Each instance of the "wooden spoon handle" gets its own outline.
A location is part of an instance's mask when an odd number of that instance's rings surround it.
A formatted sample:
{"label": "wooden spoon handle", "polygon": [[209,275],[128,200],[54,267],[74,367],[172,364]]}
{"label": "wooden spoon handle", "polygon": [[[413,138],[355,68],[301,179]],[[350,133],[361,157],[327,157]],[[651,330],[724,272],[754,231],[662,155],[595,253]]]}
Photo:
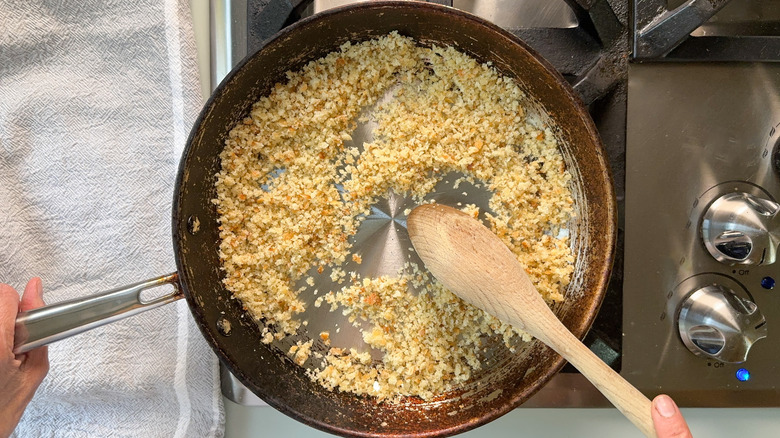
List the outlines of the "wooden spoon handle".
{"label": "wooden spoon handle", "polygon": [[[496,281],[491,285],[494,289],[484,298],[479,301],[482,305],[493,308],[499,318],[517,327],[522,328],[554,350],[581,372],[597,389],[647,437],[655,438],[656,434],[652,419],[652,402],[604,362],[570,332],[541,299],[529,300],[523,297],[538,297],[538,293],[528,277],[524,274],[516,276],[509,281]],[[529,319],[528,312],[534,312],[534,317]],[[518,263],[515,270],[522,270]]]}
{"label": "wooden spoon handle", "polygon": [[655,438],[656,434],[651,415],[652,403],[648,398],[605,363],[588,348],[584,345],[559,322],[560,328],[559,333],[554,336],[536,336],[542,341],[556,351],[583,374],[607,399],[647,437]]}
{"label": "wooden spoon handle", "polygon": [[[655,438],[656,434],[652,419],[652,403],[648,398],[605,363],[569,331],[542,300],[529,300],[523,297],[539,297],[538,292],[527,276],[522,273],[509,281],[496,281],[491,286],[495,288],[488,297],[479,302],[502,310],[495,312],[504,314],[498,317],[521,328],[553,349],[576,368],[622,413],[643,433],[648,437]],[[523,268],[518,264],[514,269],[520,272]],[[528,316],[529,310],[534,313],[533,319]]]}

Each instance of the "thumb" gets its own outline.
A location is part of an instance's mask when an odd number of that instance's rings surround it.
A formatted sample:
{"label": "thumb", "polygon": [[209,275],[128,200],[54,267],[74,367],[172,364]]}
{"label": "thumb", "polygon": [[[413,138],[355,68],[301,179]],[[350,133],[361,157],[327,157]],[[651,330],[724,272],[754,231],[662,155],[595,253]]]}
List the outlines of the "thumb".
{"label": "thumb", "polygon": [[21,311],[28,311],[40,307],[44,305],[43,296],[42,282],[40,278],[36,277],[30,280],[26,286],[19,306]]}
{"label": "thumb", "polygon": [[692,438],[690,431],[680,411],[672,399],[666,395],[659,395],[652,401],[652,417],[658,438]]}

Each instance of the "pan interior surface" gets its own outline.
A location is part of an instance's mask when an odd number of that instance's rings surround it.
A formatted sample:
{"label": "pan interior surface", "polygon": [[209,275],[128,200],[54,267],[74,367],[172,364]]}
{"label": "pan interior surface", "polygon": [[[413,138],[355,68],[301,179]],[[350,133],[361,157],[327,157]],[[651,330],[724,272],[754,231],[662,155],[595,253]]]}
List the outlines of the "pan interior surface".
{"label": "pan interior surface", "polygon": [[[457,11],[425,4],[398,2],[376,2],[328,11],[287,28],[235,69],[214,93],[196,122],[181,164],[174,203],[173,228],[178,267],[192,314],[223,363],[249,388],[274,407],[299,420],[323,430],[345,436],[445,436],[468,430],[502,415],[531,396],[564,365],[562,359],[538,342],[518,343],[514,355],[498,342],[485,353],[489,365],[462,387],[428,401],[410,398],[398,403],[378,403],[374,398],[327,390],[307,377],[302,369],[283,353],[286,345],[262,345],[260,328],[221,282],[224,274],[220,268],[218,216],[212,200],[216,197],[214,183],[220,168],[219,154],[232,127],[247,115],[252,104],[270,91],[289,69],[294,71],[348,42],[363,41],[397,31],[425,45],[452,46],[482,62],[489,61],[504,75],[515,78],[534,100],[538,117],[552,126],[572,178],[576,215],[568,226],[576,259],[574,277],[566,292],[566,300],[553,310],[578,338],[584,335],[598,310],[606,285],[614,249],[615,211],[611,180],[598,136],[587,113],[569,88],[550,66],[512,36],[488,23]],[[419,263],[405,232],[405,216],[414,204],[408,197],[390,192],[376,203],[354,237],[353,249],[363,260],[350,268],[370,276],[394,273],[409,261]],[[466,203],[480,205],[485,212],[490,192],[478,185],[454,187],[459,174],[447,175],[427,199],[454,206]],[[313,334],[337,322],[314,306],[308,306],[313,314],[308,317]],[[342,332],[334,342],[360,346],[360,332],[341,322]],[[361,127],[351,139],[357,147],[371,132],[370,127]],[[314,288],[328,289],[329,275],[314,275]]]}

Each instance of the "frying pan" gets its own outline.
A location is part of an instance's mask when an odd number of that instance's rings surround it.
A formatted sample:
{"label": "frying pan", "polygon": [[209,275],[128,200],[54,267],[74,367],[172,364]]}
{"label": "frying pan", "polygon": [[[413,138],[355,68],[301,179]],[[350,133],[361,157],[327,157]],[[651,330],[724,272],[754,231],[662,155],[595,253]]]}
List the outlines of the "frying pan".
{"label": "frying pan", "polygon": [[[222,362],[247,387],[273,407],[298,420],[322,430],[343,436],[445,436],[463,432],[503,415],[532,396],[563,366],[564,360],[537,340],[522,344],[515,354],[502,347],[492,350],[491,366],[482,370],[465,385],[428,401],[410,397],[398,403],[380,403],[370,397],[327,390],[307,377],[302,369],[272,345],[261,344],[260,327],[223,285],[218,252],[219,243],[218,214],[212,201],[215,197],[215,176],[220,168],[219,154],[230,129],[248,113],[252,104],[268,93],[276,82],[284,81],[284,74],[337,49],[345,41],[357,42],[385,35],[394,30],[415,39],[421,45],[453,46],[481,62],[490,62],[503,75],[515,78],[554,131],[570,175],[576,213],[568,226],[576,259],[574,276],[565,293],[565,301],[554,306],[554,312],[576,337],[582,338],[595,318],[606,288],[615,248],[616,210],[611,177],[601,142],[593,123],[578,97],[554,69],[520,40],[495,25],[461,11],[428,3],[388,1],[364,3],[330,10],[298,22],[281,31],[254,54],[243,60],[224,80],[210,98],[193,127],[179,167],[172,210],[173,241],[178,272],[76,301],[57,304],[22,314],[17,320],[16,351],[21,352],[105,323],[185,297],[198,327]],[[143,291],[161,284],[173,284],[173,292],[150,298]]]}

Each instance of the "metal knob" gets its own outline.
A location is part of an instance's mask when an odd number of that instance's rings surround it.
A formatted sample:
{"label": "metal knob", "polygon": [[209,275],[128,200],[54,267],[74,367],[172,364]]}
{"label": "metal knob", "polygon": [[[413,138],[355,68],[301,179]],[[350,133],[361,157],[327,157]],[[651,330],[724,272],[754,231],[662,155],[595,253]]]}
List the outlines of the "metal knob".
{"label": "metal knob", "polygon": [[729,289],[719,285],[710,285],[697,290],[687,297],[680,308],[678,323],[678,327],[681,338],[686,347],[696,355],[730,363],[740,363],[746,361],[749,350],[755,342],[767,336],[766,320],[754,302],[738,296]]}
{"label": "metal knob", "polygon": [[712,256],[721,263],[755,265],[767,265],[775,262],[780,238],[780,204],[742,192],[734,192],[722,196],[713,202],[704,213],[701,231],[705,246]]}

